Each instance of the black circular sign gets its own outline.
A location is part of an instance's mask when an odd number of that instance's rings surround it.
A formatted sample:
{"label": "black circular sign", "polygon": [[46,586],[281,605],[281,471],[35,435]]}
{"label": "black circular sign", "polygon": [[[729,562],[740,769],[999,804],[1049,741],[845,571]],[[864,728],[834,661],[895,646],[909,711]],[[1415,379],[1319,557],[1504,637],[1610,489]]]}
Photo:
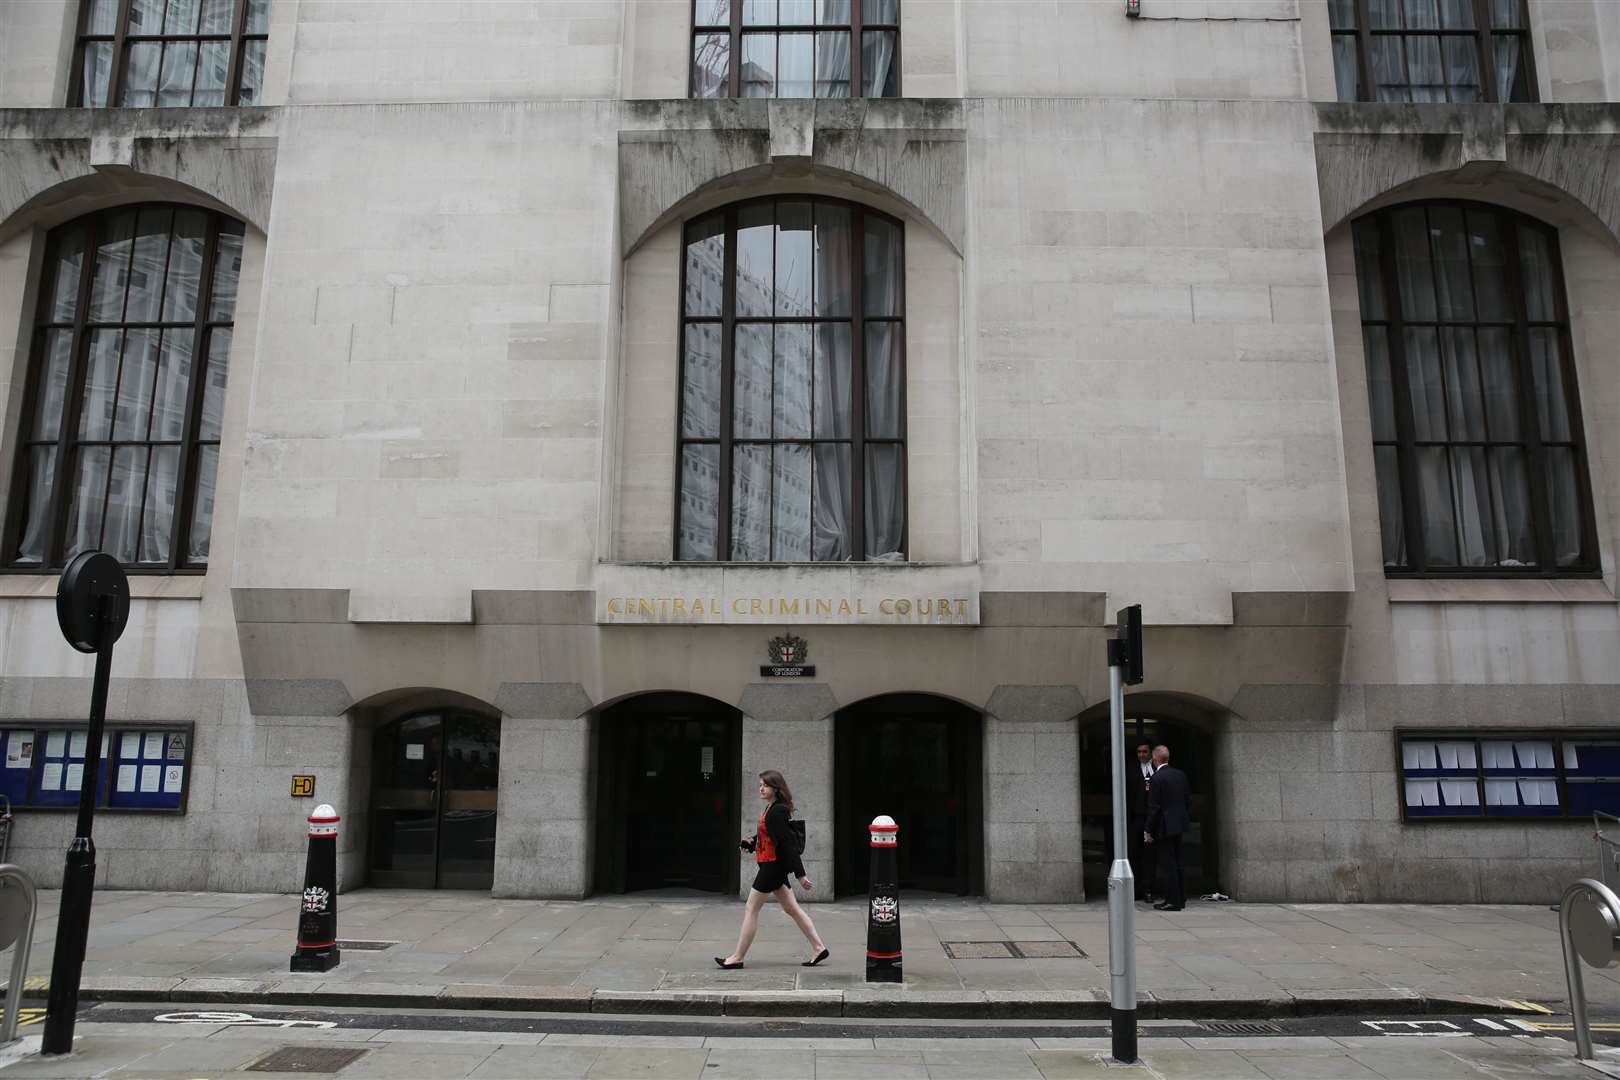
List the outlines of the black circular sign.
{"label": "black circular sign", "polygon": [[[57,613],[60,627],[68,643],[79,652],[96,653],[118,641],[127,623],[130,600],[127,576],[117,560],[103,551],[87,551],[74,557],[61,574],[57,595]],[[107,618],[105,624],[99,618],[105,597]]]}

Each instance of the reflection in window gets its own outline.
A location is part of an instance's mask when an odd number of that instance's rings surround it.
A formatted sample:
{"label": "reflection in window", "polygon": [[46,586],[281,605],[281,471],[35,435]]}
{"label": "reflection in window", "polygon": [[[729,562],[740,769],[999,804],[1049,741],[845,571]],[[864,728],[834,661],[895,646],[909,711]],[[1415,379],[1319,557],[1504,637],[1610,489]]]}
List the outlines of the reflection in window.
{"label": "reflection in window", "polygon": [[776,199],[739,204],[687,225],[684,250],[679,485],[676,557],[683,560],[796,561],[896,560],[905,558],[903,235],[898,222],[860,207],[830,200]]}
{"label": "reflection in window", "polygon": [[24,422],[8,522],[6,562],[14,567],[56,567],[83,550],[102,549],[132,567],[169,570],[207,565],[226,380],[243,240],[242,224],[196,208],[151,204],[106,212],[60,227],[49,237]]}
{"label": "reflection in window", "polygon": [[261,103],[270,0],[80,0],[79,27],[71,103],[82,107],[168,107],[250,105]]}
{"label": "reflection in window", "polygon": [[889,97],[898,96],[898,0],[693,0],[693,57],[690,92],[694,98],[753,97],[806,98]]}
{"label": "reflection in window", "polygon": [[1586,464],[1555,231],[1519,215],[1477,203],[1407,204],[1357,220],[1354,234],[1385,567],[1394,574],[1467,574],[1588,573],[1596,568]]}
{"label": "reflection in window", "polygon": [[1536,100],[1525,0],[1328,0],[1339,101],[1423,102],[1523,102]]}

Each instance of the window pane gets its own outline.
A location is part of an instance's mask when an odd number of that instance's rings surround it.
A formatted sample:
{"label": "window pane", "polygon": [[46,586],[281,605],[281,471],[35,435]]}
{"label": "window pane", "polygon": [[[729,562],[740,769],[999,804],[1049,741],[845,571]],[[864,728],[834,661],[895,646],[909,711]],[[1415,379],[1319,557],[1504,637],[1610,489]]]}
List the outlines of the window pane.
{"label": "window pane", "polygon": [[166,5],[165,0],[130,0],[130,9],[128,27],[129,33],[151,35],[160,33],[163,12]]}
{"label": "window pane", "polygon": [[110,35],[116,33],[116,19],[118,8],[118,0],[89,0],[87,6],[89,10],[86,19],[86,33],[92,35]]}
{"label": "window pane", "polygon": [[1375,219],[1369,217],[1357,221],[1353,228],[1353,236],[1361,314],[1362,319],[1384,319],[1384,292],[1381,257],[1381,234]]}
{"label": "window pane", "polygon": [[680,530],[677,558],[685,560],[714,560],[717,556],[717,533],[719,490],[719,448],[715,444],[685,446],[682,451]]}
{"label": "window pane", "polygon": [[777,98],[809,98],[814,96],[813,65],[814,35],[807,33],[784,33],[778,36],[778,75],[776,93]]}
{"label": "window pane", "polygon": [[230,53],[230,43],[226,41],[203,42],[200,48],[195,87],[191,103],[198,107],[218,107],[226,104],[226,85]]}
{"label": "window pane", "polygon": [[1522,0],[1491,0],[1491,24],[1493,28],[1508,29],[1519,29],[1524,27]]}
{"label": "window pane", "polygon": [[166,564],[170,557],[178,475],[179,447],[160,447],[153,448],[147,478],[140,533],[139,562]]}
{"label": "window pane", "polygon": [[1405,26],[1409,29],[1438,29],[1440,25],[1436,0],[1402,0],[1405,17]]}
{"label": "window pane", "polygon": [[243,45],[243,55],[238,96],[238,104],[244,106],[254,105],[260,103],[267,42],[262,39],[245,41]]}
{"label": "window pane", "polygon": [[59,435],[63,408],[72,357],[73,331],[65,329],[46,331],[43,350],[43,373],[36,387],[32,422],[26,435],[27,439],[37,441],[55,440]]}
{"label": "window pane", "polygon": [[812,211],[809,203],[783,202],[776,206],[775,295],[774,314],[778,316],[804,316],[811,312],[812,272]]}
{"label": "window pane", "polygon": [[849,444],[819,444],[814,447],[814,489],[812,557],[815,561],[846,561],[852,556],[852,528],[849,514],[852,495],[851,455]]}
{"label": "window pane", "polygon": [[1553,256],[1546,232],[1537,227],[1522,225],[1518,228],[1521,262],[1521,269],[1528,318],[1537,321],[1550,321],[1555,319]]}
{"label": "window pane", "polygon": [[777,21],[777,7],[776,0],[742,0],[742,22],[744,26],[767,25],[774,25]]}
{"label": "window pane", "polygon": [[1401,482],[1398,466],[1397,449],[1392,446],[1376,446],[1374,450],[1375,458],[1383,556],[1385,567],[1405,567],[1408,563],[1404,527],[1404,515],[1401,498]]}
{"label": "window pane", "polygon": [[1363,328],[1366,351],[1371,423],[1374,440],[1387,442],[1396,440],[1395,408],[1386,328],[1381,326],[1367,326]]}
{"label": "window pane", "polygon": [[776,438],[808,438],[811,434],[811,328],[809,324],[788,324],[775,327],[775,378],[773,412],[773,433]]}
{"label": "window pane", "polygon": [[899,20],[898,0],[866,0],[863,4],[863,23],[868,24],[897,24]]}
{"label": "window pane", "polygon": [[692,95],[696,98],[723,98],[729,95],[730,34],[698,34],[694,39],[692,77]]}
{"label": "window pane", "polygon": [[774,232],[774,206],[770,203],[758,203],[737,210],[735,309],[737,316],[768,316],[772,315]]}
{"label": "window pane", "polygon": [[[814,0],[815,20],[818,25],[849,25],[852,18],[850,0]],[[868,22],[873,21],[870,11],[872,10],[870,2],[866,6],[869,12],[865,17]]]}
{"label": "window pane", "polygon": [[191,93],[196,74],[197,46],[195,42],[169,42],[164,47],[157,101],[159,107],[183,107],[192,105]]}
{"label": "window pane", "polygon": [[110,438],[123,332],[115,329],[91,330],[78,434],[81,440],[104,440]]}
{"label": "window pane", "polygon": [[814,434],[816,438],[849,438],[851,433],[852,339],[850,325],[845,323],[823,323],[815,327],[814,416]]}
{"label": "window pane", "polygon": [[1439,38],[1431,36],[1410,36],[1405,39],[1410,90],[1410,100],[1414,102],[1446,102],[1448,98]]}
{"label": "window pane", "polygon": [[1473,328],[1468,327],[1447,328],[1441,331],[1444,350],[1446,388],[1451,438],[1460,441],[1484,441],[1486,437],[1485,414]]}
{"label": "window pane", "polygon": [[735,331],[733,404],[735,437],[741,439],[764,439],[770,437],[772,377],[772,328],[770,324],[751,323],[737,325]]}
{"label": "window pane", "polygon": [[70,497],[65,557],[70,559],[82,551],[100,548],[102,518],[112,449],[105,447],[89,447],[79,450],[76,474]]}
{"label": "window pane", "polygon": [[209,558],[211,526],[214,509],[214,498],[219,452],[218,446],[202,446],[197,449],[196,485],[192,501],[192,515],[187,550],[187,562],[193,565],[205,564]]}
{"label": "window pane", "polygon": [[1495,214],[1470,210],[1467,214],[1467,226],[1478,317],[1482,321],[1509,321],[1514,314],[1507,300],[1506,271],[1506,257]]}
{"label": "window pane", "polygon": [[814,5],[813,0],[778,0],[778,24],[783,25],[810,25],[814,19]]}
{"label": "window pane", "polygon": [[1569,410],[1561,363],[1558,331],[1552,328],[1533,327],[1528,330],[1531,364],[1531,375],[1543,441],[1567,442],[1572,440]]}
{"label": "window pane", "polygon": [[742,35],[742,52],[740,72],[742,97],[773,97],[776,91],[776,36],[771,33],[750,33]]}
{"label": "window pane", "polygon": [[[201,270],[205,251],[206,215],[198,210],[180,210],[174,214],[174,237],[168,259],[167,282],[164,292],[162,319],[166,322],[191,322],[195,319],[199,303]],[[134,288],[132,284],[131,303],[133,307]],[[140,252],[137,247],[137,267]]]}
{"label": "window pane", "polygon": [[268,31],[269,0],[247,0],[247,11],[245,32],[251,34],[262,34]]}
{"label": "window pane", "polygon": [[167,261],[173,212],[165,208],[147,208],[140,211],[133,244],[133,255],[129,272],[128,295],[124,319],[129,322],[152,322],[158,320],[164,282],[165,265]]}
{"label": "window pane", "polygon": [[745,561],[770,561],[771,447],[758,445],[739,445],[734,448],[731,559]]}
{"label": "window pane", "polygon": [[1522,39],[1520,35],[1493,34],[1493,51],[1499,100],[1510,102],[1528,102],[1534,100],[1528,81],[1528,73],[1522,59]]}
{"label": "window pane", "polygon": [[[164,331],[154,396],[155,405],[150,438],[155,441],[174,441],[182,439],[191,378],[194,331],[187,327]],[[228,335],[229,331],[214,331]]]}
{"label": "window pane", "polygon": [[30,447],[26,450],[27,462],[23,475],[24,489],[21,493],[23,530],[18,552],[18,562],[36,564],[44,562],[46,545],[50,530],[48,518],[53,485],[56,448],[52,446]]}
{"label": "window pane", "polygon": [[80,92],[80,102],[85,107],[100,108],[108,105],[114,45],[111,41],[87,42],[84,47]]}
{"label": "window pane", "polygon": [[1395,255],[1401,312],[1405,319],[1416,321],[1432,321],[1436,319],[1436,306],[1428,227],[1424,211],[1420,208],[1406,208],[1395,212],[1393,218]]}
{"label": "window pane", "polygon": [[94,278],[92,284],[89,319],[94,322],[116,322],[122,318],[128,275],[128,267],[136,214],[129,210],[104,220],[98,245]]}
{"label": "window pane", "polygon": [[802,444],[778,444],[774,449],[773,506],[773,558],[777,561],[810,561],[812,548],[811,541],[812,472],[810,446]]}
{"label": "window pane", "polygon": [[196,34],[201,6],[200,0],[167,0],[167,7],[163,23],[163,33],[167,35],[177,35],[182,36]]}
{"label": "window pane", "polygon": [[214,268],[214,279],[209,317],[213,321],[231,321],[234,317],[234,306],[237,300],[243,243],[242,225],[236,223],[221,223],[216,241]]}
{"label": "window pane", "polygon": [[897,83],[898,69],[894,62],[897,33],[893,31],[864,31],[862,37],[862,95],[868,97],[894,97],[898,94]]}
{"label": "window pane", "polygon": [[[201,415],[199,421],[197,439],[216,442],[221,436],[225,389],[228,381],[229,355],[232,339],[232,330],[224,328],[218,328],[211,331]],[[158,428],[154,422],[154,432]]]}
{"label": "window pane", "polygon": [[232,29],[231,22],[234,14],[235,0],[203,0],[200,28],[202,34],[230,34]]}
{"label": "window pane", "polygon": [[1429,566],[1456,566],[1458,561],[1448,456],[1445,448],[1419,448],[1415,451],[1418,474],[1425,555]]}
{"label": "window pane", "polygon": [[1475,29],[1473,0],[1440,0],[1440,10],[1442,25],[1447,29]]}
{"label": "window pane", "polygon": [[716,324],[691,324],[685,328],[685,352],[683,366],[682,435],[686,437],[718,437],[721,396],[721,359],[720,326]]}
{"label": "window pane", "polygon": [[1450,91],[1450,98],[1452,102],[1469,103],[1484,100],[1480,88],[1478,47],[1474,36],[1462,37],[1450,36],[1443,39],[1443,50],[1446,68],[1446,78]]}
{"label": "window pane", "polygon": [[727,27],[730,22],[731,0],[694,0],[694,27]]}
{"label": "window pane", "polygon": [[865,354],[866,384],[865,393],[867,436],[874,438],[897,438],[901,436],[902,374],[900,343],[902,328],[900,324],[889,322],[870,322],[865,324]]}
{"label": "window pane", "polygon": [[815,314],[825,316],[833,315],[848,316],[851,311],[852,273],[853,255],[851,247],[851,215],[847,207],[819,203],[815,209],[814,291],[815,295]]}
{"label": "window pane", "polygon": [[723,301],[724,248],[725,240],[723,217],[716,215],[696,223],[688,228],[685,264],[685,313],[690,316],[717,316],[721,314]]}
{"label": "window pane", "polygon": [[870,559],[895,560],[902,558],[904,520],[904,499],[901,448],[892,444],[875,444],[867,446],[867,466],[864,482],[866,557]]}
{"label": "window pane", "polygon": [[899,228],[888,220],[867,213],[863,218],[863,311],[866,316],[900,315],[903,263],[903,249]]}
{"label": "window pane", "polygon": [[102,549],[122,563],[131,563],[136,560],[141,503],[145,493],[148,450],[145,446],[134,447],[119,447],[114,450],[102,544]]}
{"label": "window pane", "polygon": [[112,438],[116,441],[145,441],[150,418],[154,378],[158,367],[158,330],[137,328],[126,331]]}
{"label": "window pane", "polygon": [[1491,449],[1490,454],[1494,503],[1497,516],[1495,530],[1499,543],[1500,565],[1507,567],[1532,567],[1537,561],[1533,531],[1527,468],[1524,452],[1516,447]]}
{"label": "window pane", "polygon": [[136,42],[128,45],[128,59],[121,101],[123,107],[153,107],[156,102],[156,94],[160,72],[162,46],[160,42]]}
{"label": "window pane", "polygon": [[1494,441],[1511,441],[1519,438],[1518,413],[1519,409],[1518,384],[1513,371],[1509,332],[1505,327],[1481,327],[1477,335],[1480,357],[1489,436]]}
{"label": "window pane", "polygon": [[1581,563],[1583,524],[1574,450],[1562,447],[1548,447],[1545,451],[1546,480],[1556,563],[1560,567],[1569,567]]}
{"label": "window pane", "polygon": [[846,32],[823,32],[815,35],[815,97],[820,98],[846,98],[850,96],[850,34]]}
{"label": "window pane", "polygon": [[1344,102],[1353,102],[1358,100],[1359,75],[1358,66],[1357,42],[1355,36],[1350,34],[1335,34],[1331,37],[1334,60],[1337,100]]}
{"label": "window pane", "polygon": [[1384,36],[1372,38],[1372,58],[1373,76],[1377,86],[1377,100],[1385,102],[1405,102],[1411,99],[1405,67],[1405,52],[1402,38],[1395,36]]}
{"label": "window pane", "polygon": [[1349,30],[1356,29],[1355,0],[1328,0],[1328,9],[1330,20],[1330,27],[1335,30]]}
{"label": "window pane", "polygon": [[1405,330],[1405,359],[1413,422],[1414,437],[1419,441],[1443,441],[1447,439],[1445,397],[1437,333],[1434,328],[1416,327]]}
{"label": "window pane", "polygon": [[1493,566],[1498,560],[1498,547],[1494,530],[1495,518],[1492,511],[1490,478],[1487,472],[1484,449],[1479,447],[1454,447],[1451,453],[1452,487],[1456,510],[1457,532],[1463,565],[1473,567]]}
{"label": "window pane", "polygon": [[1370,26],[1375,29],[1398,29],[1403,27],[1402,0],[1367,0]]}
{"label": "window pane", "polygon": [[1436,285],[1437,307],[1440,319],[1450,321],[1472,321],[1474,315],[1473,292],[1469,271],[1467,237],[1464,230],[1462,211],[1455,207],[1444,206],[1431,208],[1428,218]]}

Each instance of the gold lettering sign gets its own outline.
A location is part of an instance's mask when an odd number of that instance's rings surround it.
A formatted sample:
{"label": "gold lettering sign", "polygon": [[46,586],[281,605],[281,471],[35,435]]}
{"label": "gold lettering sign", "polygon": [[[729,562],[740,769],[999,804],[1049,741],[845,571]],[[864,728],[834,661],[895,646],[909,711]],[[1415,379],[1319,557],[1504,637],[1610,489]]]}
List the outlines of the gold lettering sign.
{"label": "gold lettering sign", "polygon": [[603,622],[692,624],[699,623],[775,622],[840,623],[856,622],[909,625],[964,625],[973,622],[976,612],[970,598],[902,595],[845,597],[762,595],[731,596],[723,603],[718,597],[686,596],[611,596],[606,598]]}

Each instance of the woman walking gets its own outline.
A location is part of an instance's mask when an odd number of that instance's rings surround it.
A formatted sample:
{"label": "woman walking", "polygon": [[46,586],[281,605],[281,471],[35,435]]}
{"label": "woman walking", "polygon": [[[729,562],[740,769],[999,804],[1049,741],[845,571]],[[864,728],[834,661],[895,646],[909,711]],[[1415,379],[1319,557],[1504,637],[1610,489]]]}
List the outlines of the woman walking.
{"label": "woman walking", "polygon": [[755,836],[741,841],[739,847],[755,854],[758,870],[746,903],[744,916],[736,950],[727,958],[714,957],[715,961],[723,969],[740,969],[756,935],[759,913],[766,900],[773,895],[805,935],[816,955],[801,966],[814,967],[826,960],[830,955],[809,916],[797,901],[786,877],[792,872],[806,891],[813,889],[813,883],[805,874],[797,840],[790,821],[794,806],[791,793],[781,773],[775,770],[767,770],[759,774],[758,796],[767,806],[761,814]]}

